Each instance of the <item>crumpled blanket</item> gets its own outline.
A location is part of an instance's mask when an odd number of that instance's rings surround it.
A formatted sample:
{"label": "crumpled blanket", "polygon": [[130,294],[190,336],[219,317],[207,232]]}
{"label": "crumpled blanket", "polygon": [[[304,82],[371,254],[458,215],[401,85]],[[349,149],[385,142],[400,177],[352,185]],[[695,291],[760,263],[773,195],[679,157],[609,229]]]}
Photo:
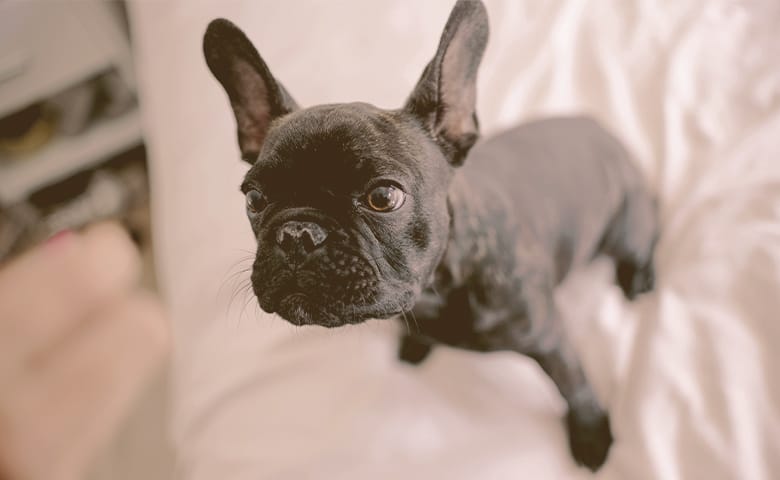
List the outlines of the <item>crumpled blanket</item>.
{"label": "crumpled blanket", "polygon": [[[481,355],[441,347],[418,369],[395,360],[398,322],[376,321],[345,329],[296,328],[260,311],[245,288],[254,245],[237,188],[243,173],[227,98],[207,70],[199,47],[208,20],[223,15],[247,31],[274,73],[302,105],[362,99],[385,107],[399,107],[434,51],[453,1],[397,0],[194,2],[189,1],[131,3],[143,114],[152,169],[156,243],[161,284],[174,320],[174,435],[182,477],[190,479],[518,479],[591,478],[570,458],[561,417],[565,407],[551,383],[530,359],[505,353]],[[478,111],[485,135],[525,119],[560,113],[589,113],[605,123],[627,144],[661,198],[662,234],[657,253],[658,284],[655,291],[629,304],[612,283],[610,266],[604,259],[570,276],[559,291],[558,301],[589,376],[610,411],[616,441],[598,479],[771,479],[780,476],[780,271],[780,3],[775,0],[486,0],[492,34],[479,79]]]}

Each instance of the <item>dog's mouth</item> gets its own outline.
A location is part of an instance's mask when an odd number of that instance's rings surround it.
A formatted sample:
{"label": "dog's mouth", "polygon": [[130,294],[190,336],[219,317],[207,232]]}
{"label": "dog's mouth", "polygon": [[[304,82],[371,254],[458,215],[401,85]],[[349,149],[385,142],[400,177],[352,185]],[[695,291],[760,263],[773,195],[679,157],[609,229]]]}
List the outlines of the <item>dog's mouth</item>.
{"label": "dog's mouth", "polygon": [[313,325],[332,327],[360,323],[376,316],[369,306],[373,304],[373,289],[365,291],[361,296],[345,295],[333,286],[333,282],[322,282],[315,286],[302,282],[294,275],[279,275],[272,282],[264,281],[252,282],[261,307],[266,312],[275,313],[296,326]]}
{"label": "dog's mouth", "polygon": [[315,323],[315,320],[320,320],[324,315],[321,309],[313,306],[306,293],[291,293],[281,299],[278,303],[277,313],[294,325],[305,325]]}
{"label": "dog's mouth", "polygon": [[280,316],[296,326],[309,325],[318,325],[330,327],[340,326],[349,323],[348,319],[338,315],[333,312],[329,312],[312,299],[309,294],[300,292],[295,292],[284,295],[277,303],[276,311]]}
{"label": "dog's mouth", "polygon": [[325,298],[312,291],[305,291],[298,287],[270,291],[266,291],[257,295],[262,309],[269,313],[275,313],[295,326],[316,325],[330,328],[353,324],[358,324],[370,319],[377,319],[388,318],[398,315],[409,307],[409,302],[373,302],[347,303],[329,298]]}
{"label": "dog's mouth", "polygon": [[275,312],[289,322],[296,326],[313,325],[328,327],[337,327],[352,324],[357,324],[373,318],[385,318],[400,314],[402,309],[397,310],[365,306],[343,305],[330,305],[326,306],[306,293],[296,292],[283,295],[278,302]]}
{"label": "dog's mouth", "polygon": [[269,313],[276,313],[295,326],[314,325],[333,327],[361,323],[370,319],[391,317],[410,307],[412,295],[398,280],[387,281],[367,260],[343,249],[323,249],[301,264],[292,264],[286,257],[260,252],[253,267],[252,286],[262,309]]}

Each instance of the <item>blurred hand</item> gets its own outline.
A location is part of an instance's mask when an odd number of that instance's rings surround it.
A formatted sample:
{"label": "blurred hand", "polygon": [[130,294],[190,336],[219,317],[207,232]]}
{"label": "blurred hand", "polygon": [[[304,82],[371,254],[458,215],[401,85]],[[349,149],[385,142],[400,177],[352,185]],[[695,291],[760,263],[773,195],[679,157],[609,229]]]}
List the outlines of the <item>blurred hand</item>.
{"label": "blurred hand", "polygon": [[113,224],[103,224],[91,228],[83,234],[64,233],[0,269],[0,479],[60,480],[81,478],[93,455],[111,436],[149,376],[164,357],[167,348],[166,325],[160,306],[151,295],[136,289],[141,264],[134,247],[120,227]]}

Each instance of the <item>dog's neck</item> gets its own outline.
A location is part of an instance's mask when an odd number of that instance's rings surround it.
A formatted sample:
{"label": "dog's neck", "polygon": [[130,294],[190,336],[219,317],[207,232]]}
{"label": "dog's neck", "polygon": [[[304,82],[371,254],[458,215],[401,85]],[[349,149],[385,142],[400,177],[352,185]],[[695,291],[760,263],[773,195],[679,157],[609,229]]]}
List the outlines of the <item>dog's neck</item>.
{"label": "dog's neck", "polygon": [[462,285],[495,249],[497,238],[496,226],[494,222],[496,203],[492,195],[486,194],[486,189],[472,183],[458,172],[453,179],[448,196],[448,208],[450,216],[450,228],[448,244],[436,271],[434,287],[445,289]]}

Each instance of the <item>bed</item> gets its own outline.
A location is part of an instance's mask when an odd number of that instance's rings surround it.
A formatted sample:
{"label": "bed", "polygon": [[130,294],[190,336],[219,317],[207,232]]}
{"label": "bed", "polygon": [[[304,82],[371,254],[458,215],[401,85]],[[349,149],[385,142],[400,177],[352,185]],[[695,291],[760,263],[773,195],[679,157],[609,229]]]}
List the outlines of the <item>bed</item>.
{"label": "bed", "polygon": [[[344,329],[296,328],[260,311],[245,287],[254,244],[237,187],[246,168],[239,160],[232,114],[221,89],[206,68],[199,45],[207,22],[218,15],[231,19],[249,34],[274,73],[301,105],[360,100],[386,107],[399,107],[434,50],[453,1],[336,1],[131,2],[130,9],[146,141],[151,163],[155,243],[160,282],[174,325],[173,434],[181,477],[189,479],[574,479],[591,477],[570,458],[561,419],[565,406],[552,385],[531,360],[511,354],[479,355],[440,347],[419,369],[398,363],[395,356],[399,323],[382,320]],[[780,3],[775,1],[699,0],[486,0],[492,34],[479,79],[478,107],[484,135],[524,120],[552,114],[591,113],[624,139],[661,199],[662,236],[657,251],[657,290],[629,304],[611,282],[610,265],[603,259],[569,277],[556,298],[592,383],[610,411],[616,441],[598,479],[771,479],[780,476],[780,119]]]}

